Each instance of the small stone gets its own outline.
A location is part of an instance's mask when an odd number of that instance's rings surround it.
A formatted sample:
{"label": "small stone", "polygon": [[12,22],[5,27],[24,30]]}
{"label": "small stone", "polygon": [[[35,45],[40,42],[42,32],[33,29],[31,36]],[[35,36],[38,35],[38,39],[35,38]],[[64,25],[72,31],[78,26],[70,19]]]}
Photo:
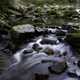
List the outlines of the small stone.
{"label": "small stone", "polygon": [[42,49],[39,45],[40,44],[35,44],[37,43],[33,44],[33,47],[32,48],[36,51],[38,51]]}
{"label": "small stone", "polygon": [[53,55],[54,53],[54,51],[50,48],[48,47],[46,48],[42,51],[49,55]]}
{"label": "small stone", "polygon": [[35,79],[33,80],[48,80],[49,76],[48,74],[43,74],[45,75],[41,74],[35,74]]}
{"label": "small stone", "polygon": [[25,50],[24,49],[23,54],[32,53],[34,51],[30,49],[31,50]]}
{"label": "small stone", "polygon": [[63,55],[66,56],[67,54],[67,52],[64,52]]}

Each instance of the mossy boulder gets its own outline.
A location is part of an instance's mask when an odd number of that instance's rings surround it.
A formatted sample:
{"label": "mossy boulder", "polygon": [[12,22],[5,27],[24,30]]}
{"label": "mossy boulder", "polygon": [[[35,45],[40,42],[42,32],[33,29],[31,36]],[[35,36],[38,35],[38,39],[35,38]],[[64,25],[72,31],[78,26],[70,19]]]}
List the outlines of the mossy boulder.
{"label": "mossy boulder", "polygon": [[65,40],[76,50],[80,53],[80,31],[72,33],[70,33],[68,34]]}
{"label": "mossy boulder", "polygon": [[44,49],[43,52],[44,52],[48,55],[54,55],[54,51],[50,48],[48,47]]}
{"label": "mossy boulder", "polygon": [[21,33],[25,33],[34,32],[35,30],[34,31],[34,26],[33,26],[29,24],[25,24],[21,25],[13,26],[13,28],[16,32]]}
{"label": "mossy boulder", "polygon": [[53,64],[53,65],[48,67],[49,71],[52,73],[59,74],[64,72],[67,68],[67,66],[65,60],[59,59],[59,61],[57,61],[54,63]]}

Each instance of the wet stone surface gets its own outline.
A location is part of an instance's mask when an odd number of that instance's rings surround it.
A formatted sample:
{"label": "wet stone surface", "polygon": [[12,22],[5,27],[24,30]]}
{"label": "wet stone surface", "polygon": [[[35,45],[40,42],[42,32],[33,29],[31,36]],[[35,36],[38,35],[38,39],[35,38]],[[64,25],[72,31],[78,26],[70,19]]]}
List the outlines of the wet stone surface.
{"label": "wet stone surface", "polygon": [[67,66],[64,60],[62,61],[58,62],[60,61],[58,61],[54,63],[53,64],[52,66],[48,67],[49,71],[52,73],[59,74],[64,72],[67,68]]}

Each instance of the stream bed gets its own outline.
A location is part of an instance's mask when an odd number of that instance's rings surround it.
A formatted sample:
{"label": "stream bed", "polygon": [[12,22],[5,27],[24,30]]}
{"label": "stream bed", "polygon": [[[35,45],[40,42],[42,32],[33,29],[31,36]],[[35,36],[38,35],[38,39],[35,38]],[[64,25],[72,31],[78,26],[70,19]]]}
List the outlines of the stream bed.
{"label": "stream bed", "polygon": [[80,62],[78,58],[74,56],[74,52],[75,53],[70,45],[66,42],[65,42],[64,38],[65,40],[65,36],[67,33],[67,29],[65,32],[64,30],[65,34],[64,36],[57,36],[55,32],[56,29],[47,29],[50,30],[49,33],[48,33],[44,35],[40,35],[34,38],[28,43],[26,44],[12,56],[9,63],[9,67],[4,71],[0,78],[0,80],[80,80]]}

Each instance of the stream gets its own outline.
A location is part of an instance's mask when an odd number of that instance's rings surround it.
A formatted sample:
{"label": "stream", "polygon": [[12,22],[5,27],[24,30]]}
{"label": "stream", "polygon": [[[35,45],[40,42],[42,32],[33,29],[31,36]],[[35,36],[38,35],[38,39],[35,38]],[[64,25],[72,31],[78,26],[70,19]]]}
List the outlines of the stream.
{"label": "stream", "polygon": [[[40,35],[34,38],[28,43],[26,44],[12,56],[9,63],[9,67],[4,71],[0,78],[0,80],[80,80],[80,73],[79,64],[78,66],[79,59],[74,56],[74,52],[71,46],[66,42],[65,42],[64,38],[65,40],[65,35],[63,36],[57,36],[55,32],[56,29],[47,29],[51,31],[50,33],[44,35]],[[65,34],[67,34],[67,30],[63,32],[65,32]]]}

